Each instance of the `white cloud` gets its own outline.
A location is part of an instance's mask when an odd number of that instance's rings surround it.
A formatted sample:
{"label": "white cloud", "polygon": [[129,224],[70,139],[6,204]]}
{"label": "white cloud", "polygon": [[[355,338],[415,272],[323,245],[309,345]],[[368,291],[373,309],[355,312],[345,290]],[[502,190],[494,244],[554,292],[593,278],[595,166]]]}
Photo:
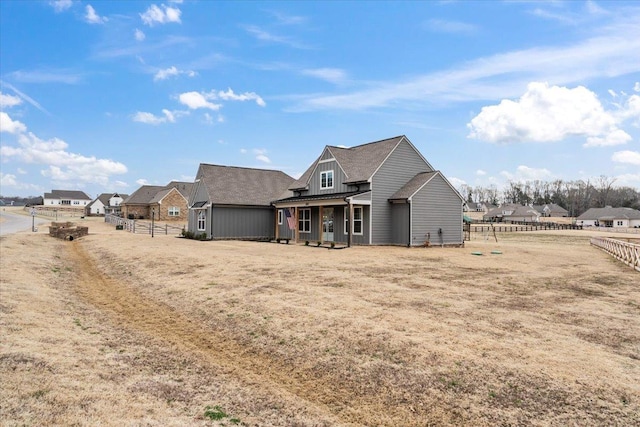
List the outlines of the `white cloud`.
{"label": "white cloud", "polygon": [[245,92],[237,95],[230,87],[227,91],[217,91],[213,90],[209,92],[195,92],[195,91],[183,93],[178,96],[179,102],[187,106],[191,109],[207,108],[216,111],[222,108],[222,104],[211,102],[216,100],[231,101],[255,101],[257,105],[264,107],[266,103],[260,96],[253,92]]}
{"label": "white cloud", "polygon": [[635,82],[634,87],[634,91],[639,92],[640,92],[640,82]]}
{"label": "white cloud", "polygon": [[148,180],[144,179],[138,179],[137,181],[136,179],[136,184],[140,185],[138,186],[148,185],[150,185],[149,184]]}
{"label": "white cloud", "polygon": [[86,183],[98,183],[103,185],[109,182],[109,176],[117,174],[123,174],[127,172],[125,164],[108,159],[99,159],[93,156],[85,156],[67,151],[69,144],[58,138],[53,138],[49,140],[43,140],[30,132],[18,135],[18,146],[14,147],[5,145],[0,147],[0,154],[7,159],[15,159],[26,163],[46,165],[46,169],[42,170],[42,174],[57,181],[75,185],[79,182]]}
{"label": "white cloud", "polygon": [[626,186],[640,188],[640,173],[635,174],[631,173],[624,174],[615,176],[615,182],[616,186]]}
{"label": "white cloud", "polygon": [[503,177],[510,181],[524,182],[528,181],[541,180],[543,181],[553,179],[554,175],[548,170],[544,168],[533,168],[523,165],[519,165],[514,173],[506,171],[499,172]]}
{"label": "white cloud", "polygon": [[267,150],[265,149],[252,149],[253,153],[256,155],[256,159],[262,162],[267,164],[271,163],[271,161],[267,155],[266,156]]}
{"label": "white cloud", "polygon": [[289,37],[276,35],[264,30],[257,26],[252,25],[248,25],[243,27],[246,31],[261,41],[272,43],[282,44],[287,45],[294,48],[301,49],[307,49],[310,48],[306,45],[290,38]]}
{"label": "white cloud", "polygon": [[594,136],[588,137],[586,143],[582,145],[585,147],[612,146],[621,145],[626,143],[632,140],[631,136],[624,131],[619,129],[616,129],[606,134],[604,137]]}
{"label": "white cloud", "polygon": [[163,70],[159,70],[155,75],[154,77],[154,81],[160,80],[164,80],[170,77],[171,76],[177,76],[179,73],[178,69],[174,66],[168,68]]}
{"label": "white cloud", "polygon": [[72,0],[54,0],[49,2],[49,3],[54,9],[56,13],[58,13],[66,10],[70,8],[73,4]]}
{"label": "white cloud", "polygon": [[5,174],[1,172],[0,173],[0,187],[6,188],[7,187],[13,187],[17,186],[16,176],[11,174]]}
{"label": "white cloud", "polygon": [[425,23],[425,27],[430,30],[434,32],[444,33],[459,34],[470,34],[476,32],[477,27],[471,24],[466,23],[457,21],[444,20],[436,19],[431,19]]}
{"label": "white cloud", "polygon": [[94,24],[102,24],[108,21],[107,17],[102,17],[97,14],[95,10],[90,4],[85,7],[86,13],[84,17],[84,18],[87,23]]}
{"label": "white cloud", "polygon": [[4,112],[0,112],[0,132],[5,132],[13,134],[17,134],[19,133],[26,132],[27,129],[25,125],[19,121],[15,121],[11,119],[11,118],[8,114]]}
{"label": "white cloud", "polygon": [[201,93],[193,91],[180,94],[178,98],[181,103],[192,109],[207,108],[215,111],[219,110],[223,106],[220,104],[216,104],[208,101],[217,98],[214,93]]}
{"label": "white cloud", "polygon": [[483,107],[480,113],[467,125],[470,130],[469,137],[495,143],[530,142],[549,142],[558,141],[571,136],[587,136],[587,146],[624,144],[632,138],[617,127],[619,120],[612,114],[605,110],[594,93],[581,86],[571,89],[566,87],[550,86],[546,83],[533,82],[528,85],[527,91],[516,101],[504,100],[498,105]]}
{"label": "white cloud", "polygon": [[480,176],[484,176],[486,175],[486,171],[480,169],[476,171],[476,175]]}
{"label": "white cloud", "polygon": [[43,70],[25,71],[18,70],[9,74],[14,80],[26,83],[53,83],[76,84],[82,79],[82,75],[65,70]]}
{"label": "white cloud", "polygon": [[177,76],[183,74],[192,77],[196,76],[197,74],[196,72],[189,70],[179,70],[174,65],[170,67],[159,71],[154,75],[154,81],[163,80],[173,76]]}
{"label": "white cloud", "polygon": [[219,99],[227,100],[240,101],[255,100],[256,104],[262,107],[266,106],[266,104],[262,98],[258,95],[253,92],[247,92],[240,94],[235,94],[232,89],[228,88],[226,92],[222,91],[218,92]]}
{"label": "white cloud", "polygon": [[49,112],[45,109],[36,101],[35,100],[24,93],[20,91],[10,84],[0,80],[0,85],[5,86],[12,90],[14,92],[22,99],[26,101],[33,106],[39,110],[47,114],[49,114]]}
{"label": "white cloud", "polygon": [[461,188],[460,187],[467,184],[463,179],[461,179],[454,177],[448,177],[448,179],[452,186],[457,189],[457,188]]}
{"label": "white cloud", "polygon": [[143,41],[146,37],[145,33],[139,29],[136,29],[134,33],[134,36],[137,41]]}
{"label": "white cloud", "polygon": [[0,107],[3,108],[12,107],[18,105],[22,103],[22,99],[19,97],[11,95],[4,94],[0,91]]}
{"label": "white cloud", "polygon": [[142,15],[141,13],[140,16],[144,24],[149,26],[153,26],[156,24],[162,24],[174,22],[175,23],[181,23],[181,18],[180,20],[181,13],[180,9],[162,5],[159,7],[153,3]]}
{"label": "white cloud", "polygon": [[616,152],[612,155],[611,160],[615,162],[622,163],[630,164],[640,166],[640,152],[626,150],[624,151],[620,151]]}
{"label": "white cloud", "polygon": [[188,112],[182,111],[170,111],[166,109],[163,109],[162,112],[164,116],[157,116],[151,113],[147,112],[136,112],[132,118],[133,121],[147,124],[156,125],[169,122],[170,123],[174,123],[178,117],[188,114]]}
{"label": "white cloud", "polygon": [[321,79],[331,83],[338,84],[343,83],[347,80],[347,75],[345,71],[340,69],[334,68],[320,68],[316,69],[304,69],[301,74]]}

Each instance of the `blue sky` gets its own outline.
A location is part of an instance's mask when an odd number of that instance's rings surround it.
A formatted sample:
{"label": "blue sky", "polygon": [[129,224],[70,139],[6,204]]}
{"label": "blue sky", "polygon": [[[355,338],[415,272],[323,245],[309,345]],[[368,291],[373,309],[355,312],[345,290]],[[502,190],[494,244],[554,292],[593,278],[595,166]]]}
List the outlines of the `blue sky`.
{"label": "blue sky", "polygon": [[640,2],[580,1],[303,2],[145,1],[28,1],[4,0],[0,2],[0,193],[4,196],[40,195],[53,189],[83,190],[93,197],[104,192],[131,193],[144,184],[165,185],[173,180],[192,181],[200,163],[279,169],[297,178],[328,145],[351,146],[404,134],[455,185],[503,186],[510,180],[588,180],[603,175],[616,178],[615,184],[640,188]]}

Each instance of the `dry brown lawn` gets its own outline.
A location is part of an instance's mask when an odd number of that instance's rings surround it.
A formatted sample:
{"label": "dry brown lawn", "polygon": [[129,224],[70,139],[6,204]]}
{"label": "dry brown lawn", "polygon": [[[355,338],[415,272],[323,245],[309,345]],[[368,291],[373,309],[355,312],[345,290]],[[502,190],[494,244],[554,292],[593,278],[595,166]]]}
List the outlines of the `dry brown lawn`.
{"label": "dry brown lawn", "polygon": [[589,231],[519,233],[498,235],[499,243],[477,236],[463,248],[358,247],[340,250],[280,244],[226,241],[201,242],[170,236],[131,235],[97,219],[87,219],[90,235],[71,242],[50,238],[44,226],[36,233],[26,232],[0,238],[0,335],[0,424],[4,426],[185,426],[189,425],[304,426],[468,426],[523,425],[627,426],[640,424],[640,274],[589,244]]}

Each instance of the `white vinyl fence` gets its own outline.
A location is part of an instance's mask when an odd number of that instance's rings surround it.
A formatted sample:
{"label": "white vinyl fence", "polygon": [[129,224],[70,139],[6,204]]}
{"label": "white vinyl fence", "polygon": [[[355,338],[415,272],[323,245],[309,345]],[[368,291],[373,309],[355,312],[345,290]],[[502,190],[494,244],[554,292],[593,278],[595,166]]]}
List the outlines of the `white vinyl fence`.
{"label": "white vinyl fence", "polygon": [[114,226],[121,226],[122,229],[136,234],[173,235],[180,235],[185,227],[183,224],[171,224],[154,222],[147,220],[133,220],[120,217],[113,215],[105,215],[105,222],[114,224]]}
{"label": "white vinyl fence", "polygon": [[593,237],[591,240],[591,245],[595,246],[603,250],[629,266],[640,272],[640,244],[633,243],[611,238],[597,237]]}

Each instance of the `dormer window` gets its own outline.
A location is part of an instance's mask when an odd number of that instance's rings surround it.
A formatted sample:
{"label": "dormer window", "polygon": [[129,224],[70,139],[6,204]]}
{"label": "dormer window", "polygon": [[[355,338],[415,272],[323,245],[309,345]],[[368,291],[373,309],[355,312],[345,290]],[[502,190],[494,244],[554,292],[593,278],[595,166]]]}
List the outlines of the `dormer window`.
{"label": "dormer window", "polygon": [[321,172],[320,177],[321,184],[320,187],[322,189],[332,189],[333,187],[333,170],[329,170],[331,171],[327,171]]}

